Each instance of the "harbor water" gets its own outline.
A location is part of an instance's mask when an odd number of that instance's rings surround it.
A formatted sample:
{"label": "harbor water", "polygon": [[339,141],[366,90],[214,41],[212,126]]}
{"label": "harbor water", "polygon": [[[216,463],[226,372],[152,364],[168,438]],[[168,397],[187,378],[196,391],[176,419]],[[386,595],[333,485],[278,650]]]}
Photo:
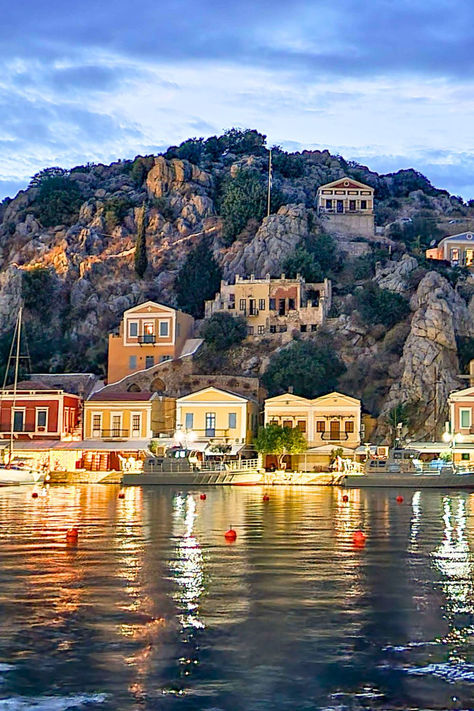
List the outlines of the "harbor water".
{"label": "harbor water", "polygon": [[[192,711],[277,711],[386,709],[473,709],[474,701],[474,493],[406,490],[400,503],[395,490],[343,490],[323,487],[220,487],[202,492],[161,487],[129,488],[121,500],[117,486],[92,485],[71,487],[53,486],[33,498],[31,486],[0,489],[0,711],[91,709],[122,711],[175,710]],[[66,529],[78,527],[77,545],[66,541]],[[236,542],[227,543],[223,534],[232,525],[237,532]],[[365,544],[354,545],[353,532],[360,529],[366,534]]]}

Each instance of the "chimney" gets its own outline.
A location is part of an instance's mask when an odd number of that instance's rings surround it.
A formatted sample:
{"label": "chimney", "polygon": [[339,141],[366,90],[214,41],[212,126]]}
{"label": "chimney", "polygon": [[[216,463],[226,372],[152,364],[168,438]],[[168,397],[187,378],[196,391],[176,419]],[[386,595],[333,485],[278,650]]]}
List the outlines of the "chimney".
{"label": "chimney", "polygon": [[290,394],[294,394],[294,385],[293,387],[292,385],[288,387],[288,393]]}

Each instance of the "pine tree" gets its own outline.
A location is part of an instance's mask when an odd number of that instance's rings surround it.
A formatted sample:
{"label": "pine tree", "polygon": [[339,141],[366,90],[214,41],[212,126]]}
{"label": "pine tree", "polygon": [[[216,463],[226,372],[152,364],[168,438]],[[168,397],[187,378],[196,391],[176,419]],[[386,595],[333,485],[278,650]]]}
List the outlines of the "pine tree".
{"label": "pine tree", "polygon": [[134,262],[135,260],[135,271],[140,278],[143,278],[148,265],[145,226],[145,204],[136,210],[136,219],[137,231],[135,253]]}
{"label": "pine tree", "polygon": [[221,269],[214,258],[209,240],[204,240],[189,253],[178,273],[175,284],[178,307],[196,318],[202,318],[204,314],[204,300],[212,299],[219,289],[222,275]]}

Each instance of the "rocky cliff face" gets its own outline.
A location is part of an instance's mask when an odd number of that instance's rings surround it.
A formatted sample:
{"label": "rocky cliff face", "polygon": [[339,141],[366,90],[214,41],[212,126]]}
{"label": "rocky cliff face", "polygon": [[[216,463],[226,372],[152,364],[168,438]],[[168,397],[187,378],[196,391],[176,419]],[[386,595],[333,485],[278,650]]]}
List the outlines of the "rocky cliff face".
{"label": "rocky cliff face", "polygon": [[410,303],[413,312],[410,331],[404,346],[397,380],[390,389],[382,411],[382,415],[387,413],[394,406],[401,403],[422,404],[410,425],[412,435],[419,438],[430,437],[436,433],[439,435],[448,416],[446,403],[449,393],[464,386],[458,378],[459,370],[456,337],[473,337],[474,314],[468,308],[462,298],[455,292],[446,279],[435,272],[428,272],[419,285]]}

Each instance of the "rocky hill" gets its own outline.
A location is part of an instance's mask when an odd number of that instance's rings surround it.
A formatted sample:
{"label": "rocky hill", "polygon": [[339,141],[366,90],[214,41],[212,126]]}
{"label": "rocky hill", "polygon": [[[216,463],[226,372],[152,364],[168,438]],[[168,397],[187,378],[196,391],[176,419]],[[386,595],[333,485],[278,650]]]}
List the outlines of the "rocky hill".
{"label": "rocky hill", "polygon": [[[474,226],[474,205],[433,187],[425,177],[410,169],[383,176],[322,150],[290,154],[274,147],[271,215],[265,218],[268,151],[261,133],[232,130],[217,138],[191,139],[159,156],[147,156],[108,165],[86,165],[67,171],[48,169],[34,177],[29,188],[0,206],[0,353],[3,361],[20,300],[24,301],[28,339],[35,370],[105,372],[107,333],[117,327],[123,310],[147,298],[179,306],[179,281],[191,255],[199,246],[215,258],[223,278],[231,279],[236,275],[279,275],[299,248],[299,260],[309,254],[323,276],[333,279],[334,301],[331,317],[323,330],[310,337],[328,341],[347,367],[338,385],[349,394],[362,397],[366,409],[379,417],[381,434],[386,426],[386,414],[398,403],[419,403],[425,408],[423,416],[410,418],[411,433],[425,436],[445,417],[446,393],[464,383],[457,378],[474,348],[474,288],[472,276],[442,266],[434,272],[423,256],[425,247],[434,239]],[[317,186],[345,175],[361,180],[375,187],[377,236],[371,240],[335,234],[327,237],[315,211]],[[198,367],[258,376],[265,370],[276,344],[265,340],[256,347],[248,343],[221,354],[217,362],[201,362]],[[144,208],[147,266],[142,278],[134,263],[138,219]],[[407,303],[395,319],[373,305],[388,291]],[[196,288],[197,303],[210,296]],[[286,347],[291,334],[276,347]]]}

